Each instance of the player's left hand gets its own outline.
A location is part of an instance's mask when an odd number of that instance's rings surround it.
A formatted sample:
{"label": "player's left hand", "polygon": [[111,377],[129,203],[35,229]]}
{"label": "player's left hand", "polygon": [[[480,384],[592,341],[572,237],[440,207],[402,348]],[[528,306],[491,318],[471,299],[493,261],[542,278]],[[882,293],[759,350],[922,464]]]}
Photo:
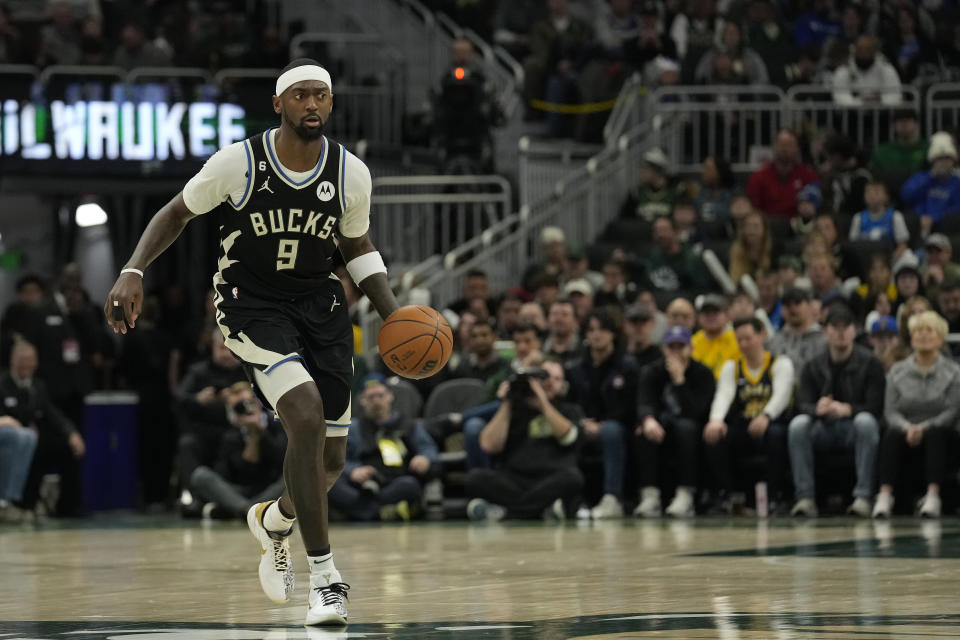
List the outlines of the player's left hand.
{"label": "player's left hand", "polygon": [[142,309],[143,293],[142,278],[134,273],[121,273],[108,295],[104,307],[104,311],[108,325],[112,327],[115,333],[126,334],[128,327],[133,329]]}

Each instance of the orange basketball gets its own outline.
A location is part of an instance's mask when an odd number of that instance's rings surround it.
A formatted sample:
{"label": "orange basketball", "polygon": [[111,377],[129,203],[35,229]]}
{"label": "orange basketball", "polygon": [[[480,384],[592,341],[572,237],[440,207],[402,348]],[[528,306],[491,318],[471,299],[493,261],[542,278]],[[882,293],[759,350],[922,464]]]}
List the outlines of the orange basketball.
{"label": "orange basketball", "polygon": [[406,378],[420,379],[432,376],[445,366],[451,356],[453,349],[453,336],[451,327],[441,314],[429,307],[420,305],[410,305],[399,308],[388,316],[379,332],[378,341],[380,356],[391,371]]}

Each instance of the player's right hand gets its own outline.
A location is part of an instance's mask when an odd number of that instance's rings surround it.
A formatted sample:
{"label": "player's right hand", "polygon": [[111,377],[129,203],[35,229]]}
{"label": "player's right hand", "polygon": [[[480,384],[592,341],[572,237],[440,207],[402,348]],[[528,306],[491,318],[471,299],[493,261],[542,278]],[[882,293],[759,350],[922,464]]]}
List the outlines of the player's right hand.
{"label": "player's right hand", "polygon": [[142,278],[136,273],[121,273],[107,297],[104,307],[104,311],[108,325],[112,327],[115,333],[126,334],[128,327],[133,329],[142,309],[143,295]]}

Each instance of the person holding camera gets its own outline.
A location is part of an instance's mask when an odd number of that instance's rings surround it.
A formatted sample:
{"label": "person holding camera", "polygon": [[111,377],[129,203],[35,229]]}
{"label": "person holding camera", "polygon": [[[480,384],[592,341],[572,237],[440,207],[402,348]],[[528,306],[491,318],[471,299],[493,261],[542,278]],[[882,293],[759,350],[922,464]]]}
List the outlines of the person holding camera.
{"label": "person holding camera", "polygon": [[587,318],[587,353],[568,368],[570,387],[568,399],[577,403],[587,416],[581,423],[585,449],[598,450],[602,457],[603,495],[599,503],[591,509],[584,507],[578,511],[577,516],[582,519],[618,518],[623,516],[626,430],[636,422],[636,406],[635,399],[638,382],[638,368],[635,360],[618,347],[617,337],[622,331],[620,322],[607,309],[593,311]]}
{"label": "person holding camera", "polygon": [[501,403],[496,413],[480,434],[480,446],[488,455],[496,455],[497,466],[493,469],[474,469],[469,472],[466,485],[467,496],[471,498],[467,506],[467,515],[472,520],[498,521],[507,517],[521,519],[544,517],[551,519],[564,519],[566,511],[565,504],[578,496],[583,485],[583,476],[578,467],[577,444],[582,413],[575,404],[557,401],[564,389],[565,381],[563,365],[548,359],[540,369],[520,370],[497,390]]}
{"label": "person holding camera", "polygon": [[674,498],[666,510],[666,514],[673,517],[690,517],[694,515],[694,495],[697,479],[698,447],[702,430],[708,419],[715,388],[714,374],[708,367],[692,359],[691,334],[685,326],[671,326],[663,337],[663,359],[645,367],[638,389],[638,409],[639,423],[635,430],[636,455],[640,466],[640,502],[634,512],[635,516],[658,517],[661,511],[659,467],[661,457],[667,452],[673,453],[677,460],[678,485]]}
{"label": "person holding camera", "polygon": [[286,446],[286,437],[278,422],[270,420],[257,399],[249,382],[237,382],[224,390],[223,395],[227,418],[232,428],[224,433],[214,467],[198,466],[190,476],[190,488],[196,498],[203,503],[202,514],[205,518],[243,518],[252,504],[277,499],[283,491],[284,485],[282,470]]}
{"label": "person holding camera", "polygon": [[410,519],[418,513],[421,501],[423,483],[432,478],[436,472],[439,455],[436,445],[420,421],[403,415],[393,407],[393,394],[386,384],[386,377],[378,373],[370,373],[362,382],[363,389],[359,399],[363,410],[361,415],[353,418],[348,436],[344,471],[328,493],[329,504],[351,518],[359,521]]}

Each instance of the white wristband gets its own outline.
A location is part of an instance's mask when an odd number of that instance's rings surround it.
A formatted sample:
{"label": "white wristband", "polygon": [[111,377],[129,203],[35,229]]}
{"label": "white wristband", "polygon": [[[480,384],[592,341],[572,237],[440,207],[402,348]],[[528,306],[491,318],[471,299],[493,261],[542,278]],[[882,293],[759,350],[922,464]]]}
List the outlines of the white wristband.
{"label": "white wristband", "polygon": [[133,273],[139,275],[142,279],[145,273],[141,270],[134,268],[125,268],[120,271],[121,274],[128,273]]}
{"label": "white wristband", "polygon": [[368,277],[377,273],[387,273],[381,254],[377,251],[364,254],[353,259],[346,264],[346,268],[354,282],[358,285]]}

